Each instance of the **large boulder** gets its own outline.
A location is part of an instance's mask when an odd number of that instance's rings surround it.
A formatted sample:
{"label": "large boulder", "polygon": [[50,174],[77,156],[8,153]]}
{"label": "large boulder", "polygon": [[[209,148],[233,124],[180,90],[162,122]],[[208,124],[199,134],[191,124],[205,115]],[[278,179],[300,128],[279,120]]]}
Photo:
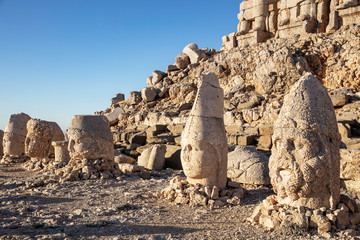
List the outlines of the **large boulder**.
{"label": "large boulder", "polygon": [[267,156],[262,153],[257,151],[255,147],[247,146],[237,146],[234,151],[228,153],[228,169],[227,176],[233,181],[247,184],[266,185],[270,184],[268,164],[269,161]]}
{"label": "large boulder", "polygon": [[190,63],[190,58],[184,53],[182,53],[178,55],[175,60],[175,64],[177,68],[181,69],[185,69]]}

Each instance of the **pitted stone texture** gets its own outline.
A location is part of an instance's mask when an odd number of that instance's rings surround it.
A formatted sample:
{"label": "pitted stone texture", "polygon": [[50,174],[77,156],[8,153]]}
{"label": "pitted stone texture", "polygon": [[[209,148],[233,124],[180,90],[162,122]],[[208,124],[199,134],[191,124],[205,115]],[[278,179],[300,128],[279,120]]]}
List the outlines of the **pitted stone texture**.
{"label": "pitted stone texture", "polygon": [[3,143],[2,145],[3,141],[4,133],[1,129],[0,132],[0,156],[4,155],[3,154]]}
{"label": "pitted stone texture", "polygon": [[55,161],[58,162],[68,162],[70,159],[70,157],[68,149],[68,141],[53,141],[52,144],[53,147],[55,152]]}
{"label": "pitted stone texture", "polygon": [[201,59],[205,57],[205,55],[198,47],[195,43],[190,43],[183,49],[183,53],[187,55],[190,59],[191,64],[193,64],[198,63]]}
{"label": "pitted stone texture", "polygon": [[54,122],[50,122],[38,119],[30,119],[27,123],[27,132],[25,144],[25,151],[26,155],[32,158],[36,158],[40,159],[45,158],[50,156],[50,154],[54,154],[54,150],[50,143],[53,141],[64,141],[64,135],[58,124]]}
{"label": "pitted stone texture", "polygon": [[131,105],[135,105],[141,102],[142,101],[141,92],[133,91],[131,93],[130,91],[129,98],[129,102]]}
{"label": "pitted stone texture", "polygon": [[214,72],[207,75],[201,75],[201,81],[194,104],[182,135],[181,142],[182,149],[181,154],[181,162],[188,182],[194,184],[198,183],[211,188],[215,186],[219,188],[225,188],[227,179],[227,142],[223,117],[224,101],[224,94],[219,85],[219,82]]}
{"label": "pitted stone texture", "polygon": [[105,116],[87,115],[75,115],[72,119],[67,133],[69,140],[69,144],[68,148],[70,155],[71,159],[86,159],[90,160],[97,159],[104,159],[112,161],[114,160],[114,154],[113,137],[110,128],[109,123]]}
{"label": "pitted stone texture", "polygon": [[178,55],[175,60],[176,67],[180,69],[185,69],[190,63],[190,58],[184,53],[182,53]]}
{"label": "pitted stone texture", "polygon": [[162,144],[157,144],[150,147],[148,148],[142,152],[138,159],[138,165],[150,170],[160,170],[164,167],[165,161],[166,145]]}
{"label": "pitted stone texture", "polygon": [[302,206],[308,207],[313,209],[323,207],[335,209],[340,197],[340,155],[339,151],[340,143],[340,138],[333,106],[327,91],[315,77],[310,74],[306,74],[294,85],[289,94],[285,97],[284,104],[274,125],[274,129],[272,153],[269,161],[269,165],[271,182],[278,197],[278,201],[283,204],[287,204],[295,207]]}
{"label": "pitted stone texture", "polygon": [[262,152],[257,151],[255,147],[244,147],[240,146],[235,148],[236,149],[228,154],[228,167],[227,176],[233,181],[247,184],[266,185],[270,184],[269,172],[268,165],[269,160]]}
{"label": "pitted stone texture", "polygon": [[31,119],[28,114],[22,113],[18,113],[20,114],[15,114],[11,115],[5,130],[3,140],[3,151],[5,156],[14,157],[18,157],[22,156],[25,152],[25,140],[27,133],[26,126],[27,122]]}

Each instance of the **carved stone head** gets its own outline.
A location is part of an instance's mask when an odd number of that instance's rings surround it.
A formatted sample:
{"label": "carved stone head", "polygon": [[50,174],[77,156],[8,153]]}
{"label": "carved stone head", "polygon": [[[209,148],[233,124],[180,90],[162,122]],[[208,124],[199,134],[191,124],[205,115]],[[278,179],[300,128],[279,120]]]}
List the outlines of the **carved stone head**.
{"label": "carved stone head", "polygon": [[18,113],[20,114],[15,114],[11,115],[5,130],[3,140],[3,151],[5,156],[14,157],[19,157],[23,155],[25,151],[25,140],[27,132],[26,127],[27,122],[31,119],[27,114],[23,113]]}
{"label": "carved stone head", "polygon": [[210,187],[216,186],[220,188],[226,187],[227,175],[226,177],[227,165],[227,145],[223,115],[224,99],[223,90],[220,88],[218,79],[214,73],[201,76],[201,80],[196,99],[182,135],[181,146],[182,146],[181,157],[182,166],[189,182],[194,184],[198,183]]}
{"label": "carved stone head", "polygon": [[106,117],[101,115],[75,115],[72,119],[70,126],[67,132],[69,143],[68,148],[70,155],[71,159],[105,159],[113,161],[114,159],[114,153],[113,136],[111,132],[109,123]]}
{"label": "carved stone head", "polygon": [[332,103],[325,88],[321,84],[313,75],[307,74],[296,83],[286,97],[278,118],[274,126],[273,144],[272,153],[269,163],[271,182],[278,197],[278,202],[294,206],[305,206],[313,209],[322,207],[335,208],[339,201],[340,193],[340,155],[339,153],[340,141],[336,119]]}
{"label": "carved stone head", "polygon": [[54,150],[51,144],[52,141],[59,141],[64,140],[64,135],[57,123],[53,122],[44,121],[39,119],[30,119],[27,124],[27,134],[25,144],[25,151],[26,155],[32,158],[39,158],[39,159],[48,157],[52,154],[54,154]]}

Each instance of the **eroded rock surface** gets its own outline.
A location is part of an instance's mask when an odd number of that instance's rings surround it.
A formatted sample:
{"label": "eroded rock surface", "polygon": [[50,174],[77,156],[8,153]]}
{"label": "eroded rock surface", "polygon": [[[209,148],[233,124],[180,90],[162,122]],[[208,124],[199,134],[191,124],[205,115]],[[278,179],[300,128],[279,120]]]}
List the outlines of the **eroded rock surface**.
{"label": "eroded rock surface", "polygon": [[339,201],[340,193],[340,155],[339,151],[340,143],[340,136],[332,103],[325,88],[321,84],[313,75],[307,74],[298,81],[293,87],[290,92],[285,98],[284,104],[276,121],[274,127],[272,154],[269,161],[269,165],[271,182],[278,197],[278,202],[292,206],[305,206],[313,209],[323,207],[335,209]]}

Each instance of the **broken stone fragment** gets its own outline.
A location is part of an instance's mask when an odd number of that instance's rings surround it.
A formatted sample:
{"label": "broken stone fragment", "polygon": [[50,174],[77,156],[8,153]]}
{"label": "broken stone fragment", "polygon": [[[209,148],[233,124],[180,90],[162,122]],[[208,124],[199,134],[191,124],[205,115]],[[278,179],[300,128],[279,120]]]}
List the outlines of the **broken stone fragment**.
{"label": "broken stone fragment", "polygon": [[141,96],[143,100],[143,101],[148,102],[150,102],[154,100],[157,95],[157,94],[153,87],[146,87],[141,90]]}
{"label": "broken stone fragment", "polygon": [[51,143],[54,149],[55,153],[55,162],[68,162],[70,159],[70,157],[68,149],[68,141],[54,141]]}
{"label": "broken stone fragment", "polygon": [[124,154],[120,154],[122,153],[119,154],[114,157],[114,160],[115,162],[120,164],[121,163],[133,164],[137,162],[136,161],[135,159]]}
{"label": "broken stone fragment", "polygon": [[150,147],[148,148],[142,152],[138,159],[138,165],[143,166],[147,169],[152,170],[159,170],[163,168],[165,163],[165,161],[166,145],[162,144],[157,144]]}
{"label": "broken stone fragment", "polygon": [[133,91],[131,93],[130,91],[129,98],[129,102],[131,105],[135,105],[141,102],[142,101],[141,92]]}
{"label": "broken stone fragment", "polygon": [[182,53],[178,55],[175,60],[175,64],[177,67],[177,68],[181,69],[185,69],[190,63],[190,58],[184,53]]}
{"label": "broken stone fragment", "polygon": [[187,55],[190,59],[191,64],[193,64],[198,63],[201,59],[205,57],[205,55],[198,47],[195,43],[190,43],[190,44],[186,46],[183,50],[183,53]]}
{"label": "broken stone fragment", "polygon": [[116,104],[125,100],[125,98],[124,94],[120,93],[119,93],[117,94],[116,94],[114,98],[111,99],[111,105],[112,105]]}

